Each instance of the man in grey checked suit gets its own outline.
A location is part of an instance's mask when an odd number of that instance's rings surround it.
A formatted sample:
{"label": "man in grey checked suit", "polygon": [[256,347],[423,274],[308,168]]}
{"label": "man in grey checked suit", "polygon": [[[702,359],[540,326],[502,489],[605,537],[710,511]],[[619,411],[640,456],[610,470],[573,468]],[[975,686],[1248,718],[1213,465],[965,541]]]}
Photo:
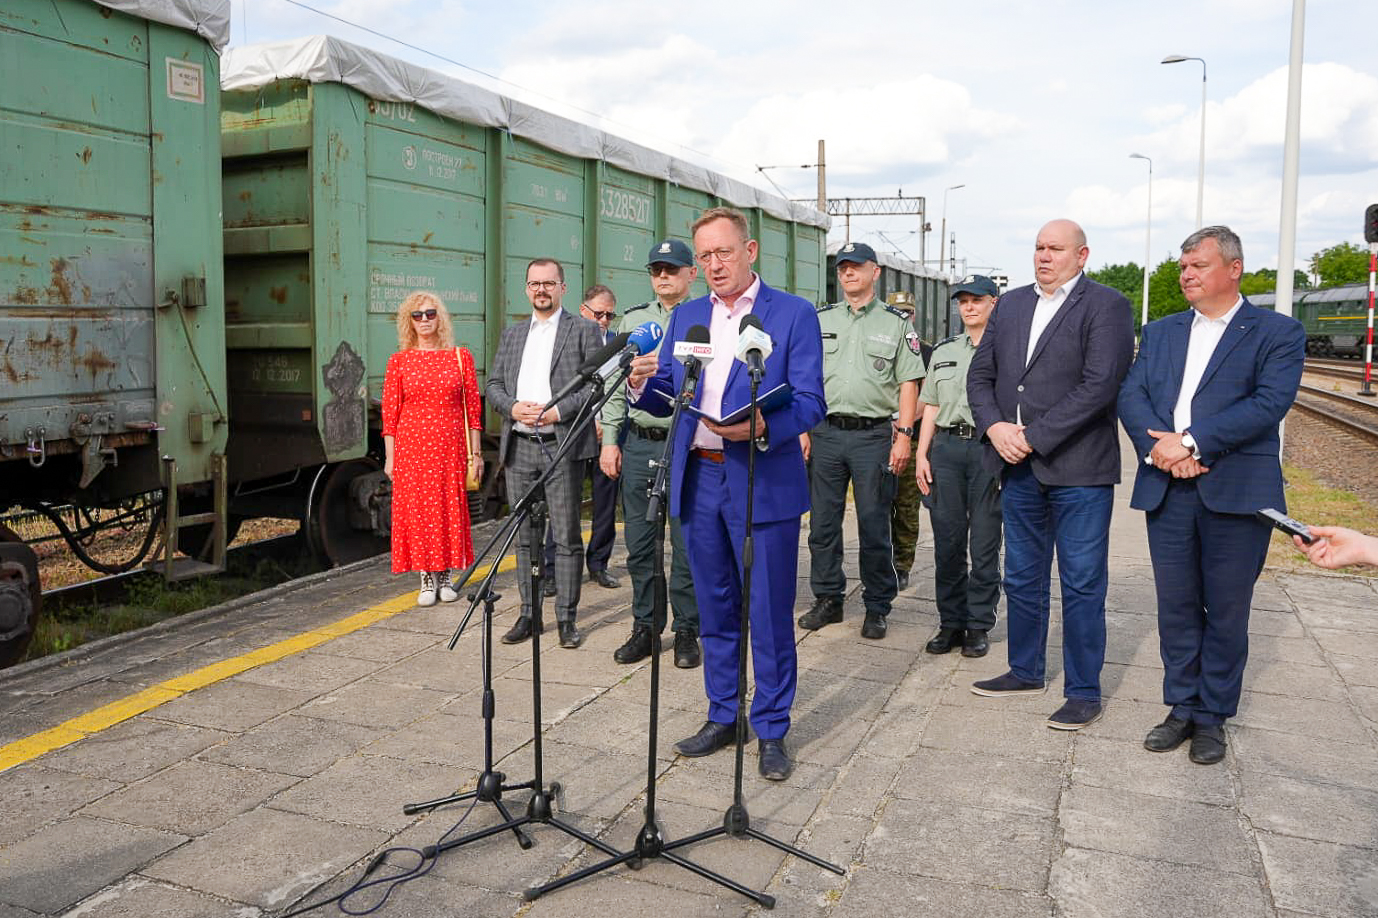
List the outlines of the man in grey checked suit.
{"label": "man in grey checked suit", "polygon": [[[506,486],[510,501],[517,501],[547,468],[558,444],[571,433],[571,424],[590,391],[582,388],[560,400],[542,415],[541,410],[557,390],[576,377],[579,367],[599,348],[600,330],[596,323],[562,310],[561,303],[566,290],[562,265],[550,258],[536,258],[527,267],[525,292],[532,306],[532,318],[504,328],[486,385],[487,404],[504,417],[499,452],[506,471]],[[592,424],[582,430],[561,468],[546,484],[546,499],[556,546],[555,571],[556,594],[555,611],[561,647],[577,648],[582,640],[575,624],[583,570],[583,547],[579,523],[580,495],[586,462],[597,455],[597,443]],[[530,592],[531,548],[529,526],[523,526],[518,538],[517,569],[523,609],[518,620],[502,638],[504,643],[517,643],[531,637],[532,598]]]}

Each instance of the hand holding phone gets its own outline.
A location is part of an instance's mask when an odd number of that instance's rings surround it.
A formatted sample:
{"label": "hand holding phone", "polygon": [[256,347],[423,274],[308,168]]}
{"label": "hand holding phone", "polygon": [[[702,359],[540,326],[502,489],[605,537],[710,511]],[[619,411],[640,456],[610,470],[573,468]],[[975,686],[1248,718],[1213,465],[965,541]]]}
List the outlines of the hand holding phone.
{"label": "hand holding phone", "polygon": [[1307,545],[1313,544],[1315,538],[1308,527],[1300,522],[1272,508],[1265,508],[1257,511],[1257,515],[1280,531],[1290,536],[1297,536]]}

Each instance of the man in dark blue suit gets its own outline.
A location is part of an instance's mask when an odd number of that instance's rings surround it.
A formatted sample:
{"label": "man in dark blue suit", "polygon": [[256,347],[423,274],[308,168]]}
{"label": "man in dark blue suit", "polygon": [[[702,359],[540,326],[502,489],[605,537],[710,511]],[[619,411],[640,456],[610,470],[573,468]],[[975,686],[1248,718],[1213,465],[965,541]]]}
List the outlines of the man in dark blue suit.
{"label": "man in dark blue suit", "polygon": [[1123,294],[1088,279],[1082,272],[1089,252],[1082,228],[1068,220],[1053,220],[1039,231],[1034,252],[1036,283],[1002,295],[968,372],[968,397],[977,433],[986,441],[985,467],[1002,482],[1002,509],[1006,550],[1005,592],[1007,603],[1009,673],[973,684],[972,692],[990,697],[1044,692],[1052,559],[1056,549],[1062,590],[1064,705],[1047,720],[1049,728],[1075,730],[1094,722],[1102,713],[1100,679],[1105,647],[1104,603],[1108,584],[1108,541],[1114,485],[1120,480],[1120,456],[1114,403],[1133,353],[1132,311]]}
{"label": "man in dark blue suit", "polygon": [[1236,713],[1248,651],[1248,622],[1253,589],[1266,557],[1271,527],[1254,516],[1263,507],[1285,510],[1278,425],[1295,399],[1304,363],[1305,337],[1303,326],[1292,318],[1252,306],[1238,291],[1243,268],[1240,238],[1225,226],[1200,229],[1183,241],[1179,283],[1192,308],[1144,327],[1139,352],[1119,395],[1119,415],[1143,462],[1136,478],[1130,506],[1145,511],[1157,596],[1161,654],[1165,669],[1164,702],[1172,708],[1166,720],[1148,732],[1145,747],[1166,753],[1190,737],[1189,758],[1204,765],[1221,761],[1227,747],[1222,723]]}
{"label": "man in dark blue suit", "polygon": [[796,683],[796,658],[793,622],[801,515],[809,509],[809,482],[798,437],[825,417],[820,326],[811,302],[768,287],[752,269],[758,250],[744,215],[730,208],[711,208],[693,224],[694,249],[712,294],[680,304],[671,315],[659,354],[636,358],[629,383],[637,407],[659,414],[670,413],[665,396],[673,397],[683,386],[685,367],[672,357],[674,346],[696,324],[708,328],[715,357],[703,369],[693,404],[720,418],[749,403],[750,373],[734,357],[741,320],[748,313],[759,320],[772,342],[760,393],[787,382],[794,392],[790,402],[757,415],[757,440],[750,442],[749,420],[725,426],[683,415],[674,434],[669,513],[681,520],[699,610],[709,717],[699,732],[675,745],[686,756],[708,755],[734,740],[736,712],[748,456],[756,448],[753,517],[754,561],[750,600],[750,635],[756,686],[749,720],[759,739],[759,772],[769,780],[785,780],[793,765],[784,744]]}

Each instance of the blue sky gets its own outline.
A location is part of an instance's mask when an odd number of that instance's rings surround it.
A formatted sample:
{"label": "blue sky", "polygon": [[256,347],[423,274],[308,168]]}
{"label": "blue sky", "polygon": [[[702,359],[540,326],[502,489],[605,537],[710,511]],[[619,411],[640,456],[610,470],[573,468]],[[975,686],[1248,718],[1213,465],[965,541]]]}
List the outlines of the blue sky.
{"label": "blue sky", "polygon": [[[945,187],[965,185],[947,195],[948,227],[969,270],[1004,270],[1015,284],[1031,280],[1032,241],[1041,223],[1060,215],[1079,220],[1089,233],[1091,267],[1144,259],[1148,166],[1131,152],[1153,158],[1153,261],[1170,256],[1195,223],[1201,64],[1159,64],[1170,53],[1206,58],[1208,73],[1205,222],[1231,224],[1244,237],[1247,269],[1277,266],[1283,130],[1292,5],[1288,0],[1100,0],[1047,0],[1034,4],[972,0],[960,3],[695,3],[414,0],[305,0],[313,6],[494,75],[505,85],[278,0],[233,0],[232,45],[327,33],[479,83],[768,187],[754,167],[813,162],[819,137],[828,141],[829,196],[925,195],[929,210],[928,257],[936,258]],[[1300,268],[1312,252],[1343,240],[1360,242],[1363,208],[1378,198],[1378,2],[1313,0],[1307,6],[1297,253]],[[918,258],[917,217],[853,220],[852,237]],[[787,167],[767,173],[791,196],[813,197],[815,172]]]}

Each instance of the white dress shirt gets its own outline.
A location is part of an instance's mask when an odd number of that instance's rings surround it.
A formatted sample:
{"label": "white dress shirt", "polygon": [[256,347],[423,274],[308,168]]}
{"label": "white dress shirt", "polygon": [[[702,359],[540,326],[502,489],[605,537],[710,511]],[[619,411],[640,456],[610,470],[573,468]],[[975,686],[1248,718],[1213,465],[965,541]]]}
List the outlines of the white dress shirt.
{"label": "white dress shirt", "polygon": [[[715,358],[704,368],[700,382],[700,409],[716,417],[722,417],[722,401],[728,377],[734,364],[741,318],[751,312],[762,282],[753,272],[753,281],[737,299],[731,308],[715,293],[710,293],[710,338]],[[695,430],[691,443],[691,447],[720,450],[724,447],[722,437],[711,431],[700,421]]]}
{"label": "white dress shirt", "polygon": [[[562,310],[557,308],[548,319],[540,319],[533,312],[517,378],[515,396],[517,401],[533,402],[538,405],[545,405],[551,398],[550,376],[555,341]],[[554,425],[545,425],[537,429],[521,423],[514,423],[514,429],[525,432],[554,433]]]}
{"label": "white dress shirt", "polygon": [[1210,319],[1198,312],[1193,315],[1181,387],[1173,412],[1173,430],[1181,434],[1188,429],[1192,421],[1191,404],[1210,360],[1230,323],[1242,305],[1243,300],[1241,296],[1229,311],[1217,319]]}
{"label": "white dress shirt", "polygon": [[1038,300],[1033,314],[1026,354],[1026,366],[1031,362],[1037,344],[1041,336],[1082,276],[1082,271],[1055,289],[1052,294],[1046,294],[1040,286],[1034,285]]}

